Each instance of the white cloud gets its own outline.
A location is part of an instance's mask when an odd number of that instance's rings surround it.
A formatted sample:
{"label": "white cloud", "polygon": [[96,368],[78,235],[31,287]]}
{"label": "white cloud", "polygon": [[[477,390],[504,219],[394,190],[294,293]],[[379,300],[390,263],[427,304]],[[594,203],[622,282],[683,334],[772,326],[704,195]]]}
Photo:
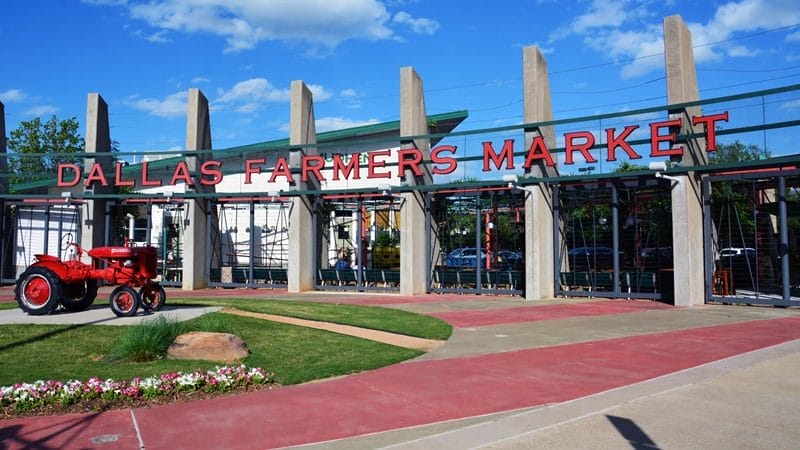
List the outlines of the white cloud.
{"label": "white cloud", "polygon": [[[132,17],[159,29],[190,33],[206,33],[218,35],[225,38],[227,45],[225,52],[236,52],[253,48],[263,40],[280,40],[301,42],[312,46],[332,49],[342,42],[353,39],[380,40],[394,38],[394,33],[387,25],[391,16],[379,0],[340,0],[336,1],[292,0],[164,0],[166,1],[129,4],[128,8]],[[402,23],[422,32],[428,32],[439,24],[429,19],[415,19],[409,16]]]}
{"label": "white cloud", "polygon": [[27,96],[22,90],[18,89],[11,89],[4,92],[0,92],[0,99],[3,103],[20,102],[26,100]]}
{"label": "white cloud", "polygon": [[[663,66],[663,57],[651,57],[663,53],[663,32],[661,23],[647,23],[642,20],[650,20],[650,15],[646,10],[647,0],[627,0],[620,2],[609,0],[594,0],[586,13],[570,20],[570,25],[559,29],[550,36],[551,41],[575,35],[584,37],[585,43],[613,60],[635,59],[624,65],[621,74],[625,78],[639,76]],[[686,23],[692,35],[695,61],[699,63],[720,60],[725,57],[748,57],[761,53],[758,49],[749,47],[745,42],[726,42],[738,34],[778,28],[800,23],[800,11],[795,0],[742,0],[723,4],[718,7],[712,17],[705,23]],[[624,24],[626,30],[632,30],[631,22],[640,23],[638,31],[619,31]],[[787,36],[787,41],[800,40],[799,32]]]}
{"label": "white cloud", "polygon": [[159,31],[147,36],[144,36],[144,39],[150,42],[157,43],[167,43],[172,41],[167,36],[167,30],[161,30]]}
{"label": "white cloud", "polygon": [[[290,88],[280,89],[275,87],[266,78],[253,78],[236,83],[230,90],[218,90],[215,102],[214,109],[230,109],[243,113],[251,113],[263,109],[266,103],[289,102],[291,93]],[[320,85],[308,84],[308,88],[312,93],[314,101],[323,101],[332,98],[333,94]]]}
{"label": "white cloud", "polygon": [[800,109],[800,100],[792,100],[782,103],[780,106],[781,109]]}
{"label": "white cloud", "polygon": [[437,31],[440,25],[437,21],[425,18],[414,18],[407,13],[401,11],[396,14],[392,20],[396,23],[407,25],[415,33],[432,35]]}
{"label": "white cloud", "polygon": [[312,84],[307,85],[308,89],[312,92],[314,102],[315,101],[323,101],[327,100],[331,98],[333,94],[328,91],[326,91],[324,87],[320,85]]}
{"label": "white cloud", "polygon": [[30,108],[22,112],[26,115],[37,116],[48,116],[56,113],[59,109],[58,107],[51,105],[39,105]]}
{"label": "white cloud", "polygon": [[276,89],[267,79],[261,78],[254,78],[236,83],[230,90],[219,90],[216,103],[247,103],[270,102],[282,102],[289,101],[290,97],[290,89]]}
{"label": "white cloud", "polygon": [[374,124],[379,123],[378,119],[358,120],[348,119],[340,117],[325,117],[316,119],[315,124],[316,131],[320,132],[343,129]]}
{"label": "white cloud", "polygon": [[[317,133],[350,128],[375,124],[380,122],[376,119],[360,120],[349,119],[340,117],[323,117],[315,120],[315,128]],[[279,128],[286,133],[289,129],[289,124],[285,124]]]}
{"label": "white cloud", "polygon": [[134,96],[129,97],[124,103],[128,106],[147,112],[148,114],[160,117],[171,118],[185,116],[187,109],[187,91],[181,91],[168,95],[164,99],[146,98],[141,98]]}
{"label": "white cloud", "polygon": [[786,36],[786,41],[789,42],[800,42],[800,31],[792,33]]}
{"label": "white cloud", "polygon": [[192,79],[191,82],[192,85],[203,84],[210,82],[210,79],[201,76],[197,76]]}

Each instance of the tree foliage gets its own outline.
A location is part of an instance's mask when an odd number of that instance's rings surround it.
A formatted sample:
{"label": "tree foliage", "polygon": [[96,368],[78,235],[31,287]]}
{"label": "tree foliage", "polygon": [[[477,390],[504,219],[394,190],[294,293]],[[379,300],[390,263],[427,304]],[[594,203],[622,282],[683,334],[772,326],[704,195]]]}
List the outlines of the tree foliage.
{"label": "tree foliage", "polygon": [[12,130],[8,141],[10,178],[12,186],[19,183],[33,180],[37,178],[54,176],[59,163],[75,163],[82,166],[82,158],[73,155],[84,151],[84,139],[78,134],[79,124],[75,117],[65,120],[59,120],[55,115],[45,122],[38,118],[28,121],[22,121],[16,130]]}
{"label": "tree foliage", "polygon": [[712,164],[717,164],[731,162],[753,161],[757,160],[766,159],[771,157],[771,153],[768,149],[763,149],[754,144],[746,145],[737,140],[729,144],[719,144],[716,151],[709,153],[709,162]]}

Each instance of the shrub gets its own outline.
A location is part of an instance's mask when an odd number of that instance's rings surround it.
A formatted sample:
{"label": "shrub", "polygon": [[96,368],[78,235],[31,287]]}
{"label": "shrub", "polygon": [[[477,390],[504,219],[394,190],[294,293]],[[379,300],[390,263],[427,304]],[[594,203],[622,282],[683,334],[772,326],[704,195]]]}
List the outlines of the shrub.
{"label": "shrub", "polygon": [[183,324],[176,320],[160,316],[155,319],[147,321],[143,321],[136,325],[130,327],[127,332],[118,338],[111,351],[107,356],[107,360],[116,361],[142,362],[160,359],[166,356],[168,348],[174,341],[176,337],[184,332],[185,328]]}

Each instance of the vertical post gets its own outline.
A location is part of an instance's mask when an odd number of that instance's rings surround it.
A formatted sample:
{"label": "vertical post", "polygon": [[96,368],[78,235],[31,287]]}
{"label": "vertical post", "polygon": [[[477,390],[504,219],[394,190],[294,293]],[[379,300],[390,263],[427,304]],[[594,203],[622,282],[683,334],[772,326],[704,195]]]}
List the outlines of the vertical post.
{"label": "vertical post", "polygon": [[[84,174],[88,173],[94,162],[100,163],[103,168],[109,167],[111,160],[110,156],[111,142],[108,115],[108,106],[102,97],[96,93],[89,93],[87,101],[87,110],[85,144],[85,153],[99,154],[96,158],[85,157]],[[80,225],[80,246],[85,249],[89,249],[105,245],[106,198],[86,198],[83,210],[86,214],[82,219]],[[113,188],[109,186],[102,186],[96,183],[92,187],[85,190],[84,194],[107,194],[112,192]]]}
{"label": "vertical post", "polygon": [[786,185],[784,176],[778,176],[778,197],[780,230],[779,255],[781,259],[781,275],[782,295],[783,301],[788,304],[791,295],[790,288],[790,261],[788,231],[788,213],[787,206]]}
{"label": "vertical post", "polygon": [[[302,292],[313,289],[315,263],[314,258],[314,244],[319,237],[317,230],[314,226],[313,214],[315,202],[310,195],[292,196],[293,205],[290,210],[289,221],[289,239],[290,243],[287,274],[289,292]],[[296,80],[291,83],[290,128],[289,144],[298,148],[290,150],[290,167],[299,169],[303,155],[318,155],[318,150],[307,145],[316,143],[315,118],[313,104],[313,95],[309,89],[302,81]],[[298,190],[308,190],[309,186],[315,189],[317,181],[312,179],[308,182],[296,181],[295,185]]]}
{"label": "vertical post", "polygon": [[[182,285],[182,290],[190,290],[201,289],[207,287],[206,271],[203,265],[208,258],[206,253],[215,251],[206,246],[205,235],[209,216],[214,220],[215,214],[207,214],[206,209],[210,203],[204,197],[198,198],[187,198],[186,203],[187,211],[184,232],[184,249],[182,261],[183,274]],[[200,153],[199,150],[212,150],[210,115],[208,100],[199,89],[193,88],[188,90],[186,141],[186,160],[187,166],[192,176],[193,186],[187,186],[187,192],[209,193],[214,191],[214,186],[205,186],[200,183],[200,167],[205,160],[209,159],[208,153]]]}
{"label": "vertical post", "polygon": [[[421,245],[426,235],[425,222],[424,194],[420,191],[404,192],[401,213],[400,263],[401,271],[400,291],[402,295],[414,295],[426,293],[426,273],[430,268],[425,264],[428,245]],[[422,152],[423,160],[430,161],[430,143],[428,139],[410,139],[411,136],[428,135],[428,129],[422,79],[412,67],[402,67],[400,75],[400,128],[401,148],[416,148]],[[427,166],[425,166],[423,176],[416,176],[409,170],[403,174],[405,183],[413,186],[424,185],[431,182],[431,175]]]}
{"label": "vertical post", "polygon": [[5,198],[9,191],[9,174],[7,156],[7,150],[5,120],[4,105],[0,101],[0,280],[4,279],[7,272],[7,265],[10,265],[10,258],[7,258],[8,249],[5,242],[10,242],[6,228],[7,215],[6,211],[7,205]]}
{"label": "vertical post", "polygon": [[[555,293],[554,273],[557,267],[554,263],[554,236],[552,195],[546,183],[538,183],[533,191],[526,193],[525,208],[525,299],[530,300],[541,300],[554,297]],[[531,46],[523,48],[523,80],[524,122],[529,123],[551,121],[553,117],[546,62],[538,47]],[[525,131],[525,148],[529,148],[534,138],[542,136],[548,148],[555,148],[555,134],[552,126],[537,126]],[[557,174],[557,168],[546,166],[543,162],[539,162],[529,170],[528,175],[535,177],[549,176]]]}
{"label": "vertical post", "polygon": [[[682,181],[673,184],[671,191],[673,231],[673,247],[674,261],[679,263],[674,265],[674,305],[679,306],[699,305],[705,303],[705,282],[704,271],[697,269],[704,267],[703,248],[703,210],[700,178],[694,172],[679,177]],[[680,16],[674,15],[665,18],[663,21],[668,103],[673,104],[694,101],[699,99],[697,79],[692,47],[691,34]],[[693,138],[683,144],[683,155],[679,165],[690,166],[706,164],[705,140],[701,138]],[[694,132],[690,116],[701,114],[700,106],[670,111],[670,118],[681,118],[683,122],[680,133],[685,134]]]}
{"label": "vertical post", "polygon": [[612,194],[612,240],[613,262],[613,291],[615,295],[620,295],[620,290],[619,277],[620,273],[619,248],[619,219],[618,215],[619,194],[616,185],[611,184]]}

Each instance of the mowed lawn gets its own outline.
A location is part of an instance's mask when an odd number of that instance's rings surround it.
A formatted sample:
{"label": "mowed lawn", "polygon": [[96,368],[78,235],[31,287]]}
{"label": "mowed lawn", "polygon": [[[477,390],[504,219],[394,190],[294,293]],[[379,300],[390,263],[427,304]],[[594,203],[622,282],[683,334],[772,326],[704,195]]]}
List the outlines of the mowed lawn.
{"label": "mowed lawn", "polygon": [[[211,369],[221,364],[205,361],[184,361],[165,359],[147,362],[112,361],[108,357],[115,344],[127,331],[128,326],[92,325],[26,325],[0,325],[0,386],[39,380],[85,380],[92,377],[126,380],[177,371],[186,372]],[[222,331],[235,334],[243,339],[252,353],[241,362],[252,367],[260,367],[274,373],[276,382],[287,385],[379,368],[418,356],[421,352],[325,331],[217,312],[184,322],[187,331]],[[169,305],[198,305],[232,307],[243,310],[351,325],[423,338],[445,340],[451,335],[451,327],[439,319],[387,308],[256,299],[227,299],[169,299]],[[98,299],[93,307],[107,307],[107,301]]]}

